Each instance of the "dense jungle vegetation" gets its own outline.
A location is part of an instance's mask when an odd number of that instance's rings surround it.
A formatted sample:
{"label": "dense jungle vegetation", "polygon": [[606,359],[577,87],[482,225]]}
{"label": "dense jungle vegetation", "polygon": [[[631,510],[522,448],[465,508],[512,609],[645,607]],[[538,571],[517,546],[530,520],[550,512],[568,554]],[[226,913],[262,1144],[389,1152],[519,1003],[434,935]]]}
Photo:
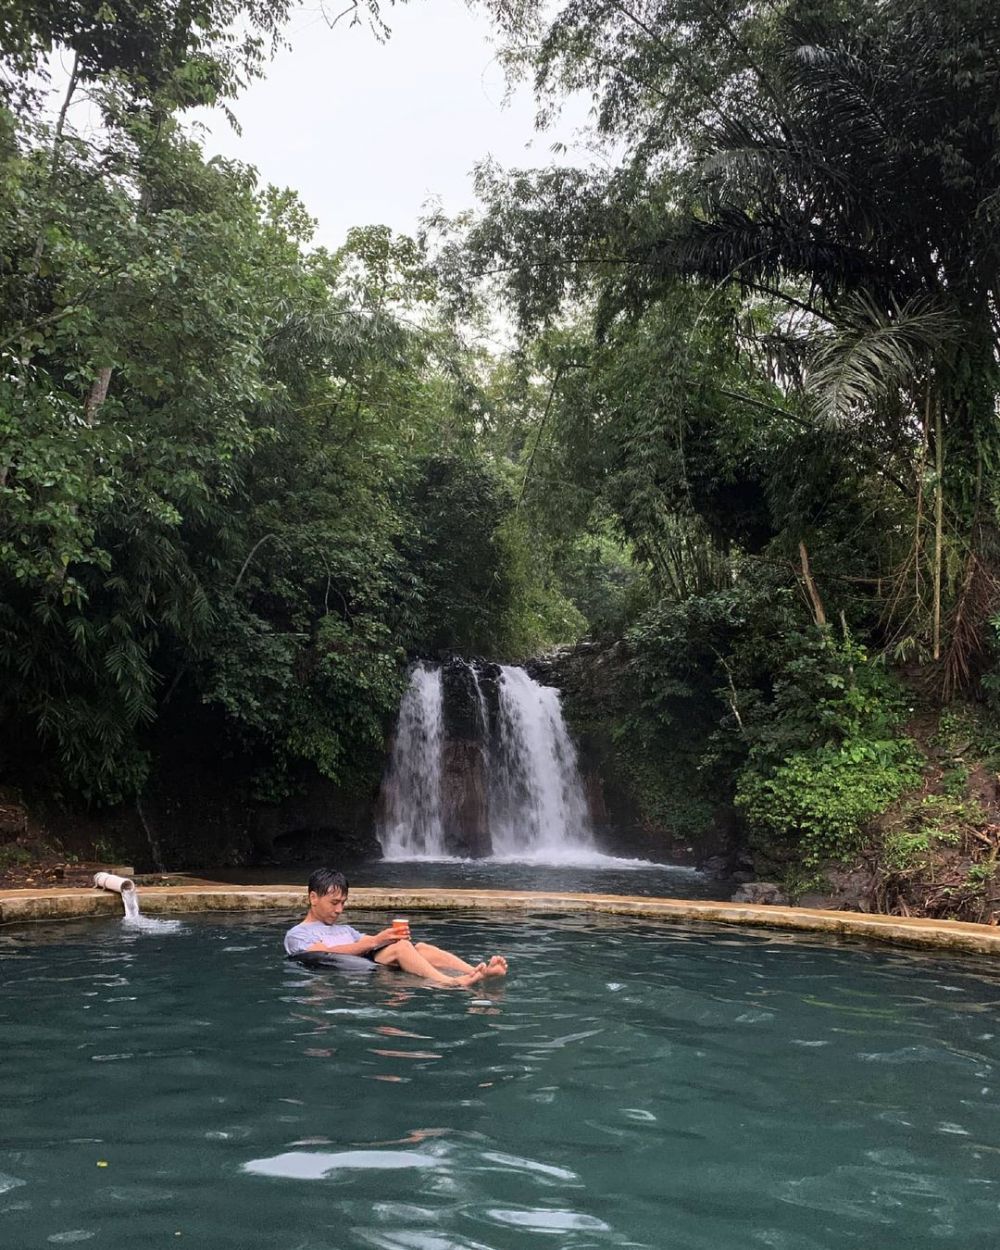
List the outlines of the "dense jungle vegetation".
{"label": "dense jungle vegetation", "polygon": [[[204,155],[187,118],[197,105],[231,107],[280,41],[288,0],[15,0],[0,19],[0,783],[98,807],[137,803],[166,740],[183,734],[249,762],[248,789],[271,802],[292,792],[309,769],[359,791],[372,786],[409,659],[451,651],[519,659],[588,637],[605,676],[570,697],[577,723],[606,729],[652,841],[693,839],[727,808],[759,865],[799,892],[817,888],[832,865],[867,866],[869,905],[986,917],[999,901],[997,771],[1000,759],[1000,436],[997,338],[1000,273],[1000,10],[987,0],[486,0],[510,74],[533,80],[543,123],[570,90],[589,93],[599,161],[586,168],[478,169],[479,210],[457,221],[431,220],[417,239],[360,222],[335,253],[311,245],[312,222],[293,191],[261,186],[253,170]],[[68,69],[54,108],[43,77],[55,49]],[[484,347],[499,316],[512,345]],[[82,100],[101,125],[75,123]]]}

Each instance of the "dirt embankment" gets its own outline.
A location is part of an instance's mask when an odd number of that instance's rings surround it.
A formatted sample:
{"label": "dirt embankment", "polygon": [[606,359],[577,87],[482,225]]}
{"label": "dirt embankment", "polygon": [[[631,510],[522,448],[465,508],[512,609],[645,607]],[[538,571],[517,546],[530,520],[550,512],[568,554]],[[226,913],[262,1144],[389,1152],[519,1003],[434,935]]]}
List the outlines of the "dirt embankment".
{"label": "dirt embankment", "polygon": [[905,794],[870,825],[856,863],[831,867],[798,902],[907,916],[1000,924],[1000,745],[991,726],[974,706],[919,711],[905,728],[924,760],[922,784]]}

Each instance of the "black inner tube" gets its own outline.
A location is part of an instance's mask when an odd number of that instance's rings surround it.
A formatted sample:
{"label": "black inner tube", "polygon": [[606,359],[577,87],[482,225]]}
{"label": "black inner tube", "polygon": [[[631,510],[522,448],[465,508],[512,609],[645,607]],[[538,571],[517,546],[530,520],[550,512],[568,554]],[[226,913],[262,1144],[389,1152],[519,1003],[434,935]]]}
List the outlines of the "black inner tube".
{"label": "black inner tube", "polygon": [[321,951],[304,951],[297,954],[293,954],[286,957],[291,961],[310,968],[332,968],[345,972],[370,972],[377,966],[373,960],[361,956],[346,954],[339,954]]}

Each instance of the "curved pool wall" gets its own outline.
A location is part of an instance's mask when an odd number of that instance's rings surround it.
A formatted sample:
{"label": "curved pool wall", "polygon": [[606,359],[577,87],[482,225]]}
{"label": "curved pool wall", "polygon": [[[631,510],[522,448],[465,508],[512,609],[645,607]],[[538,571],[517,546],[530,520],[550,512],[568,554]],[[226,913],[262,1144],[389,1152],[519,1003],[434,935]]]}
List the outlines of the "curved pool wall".
{"label": "curved pool wall", "polygon": [[[899,945],[1000,955],[1000,928],[979,924],[791,907],[585,893],[451,889],[351,888],[352,909],[400,911],[483,911],[559,914],[595,914],[626,915],[645,920],[781,929],[884,942]],[[291,913],[304,910],[308,902],[304,888],[283,886],[248,889],[240,886],[194,885],[142,889],[141,906],[146,915],[210,912],[280,911]],[[0,925],[121,914],[121,897],[94,889],[0,891]]]}

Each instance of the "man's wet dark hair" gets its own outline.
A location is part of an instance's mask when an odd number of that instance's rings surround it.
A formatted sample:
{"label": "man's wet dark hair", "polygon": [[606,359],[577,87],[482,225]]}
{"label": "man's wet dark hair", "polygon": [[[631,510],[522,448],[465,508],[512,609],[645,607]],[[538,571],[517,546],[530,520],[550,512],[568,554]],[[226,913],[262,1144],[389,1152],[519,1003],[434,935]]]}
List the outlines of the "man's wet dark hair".
{"label": "man's wet dark hair", "polygon": [[349,889],[347,878],[342,872],[326,868],[319,868],[312,872],[308,880],[307,888],[309,892],[314,892],[321,897],[337,889],[346,897]]}

